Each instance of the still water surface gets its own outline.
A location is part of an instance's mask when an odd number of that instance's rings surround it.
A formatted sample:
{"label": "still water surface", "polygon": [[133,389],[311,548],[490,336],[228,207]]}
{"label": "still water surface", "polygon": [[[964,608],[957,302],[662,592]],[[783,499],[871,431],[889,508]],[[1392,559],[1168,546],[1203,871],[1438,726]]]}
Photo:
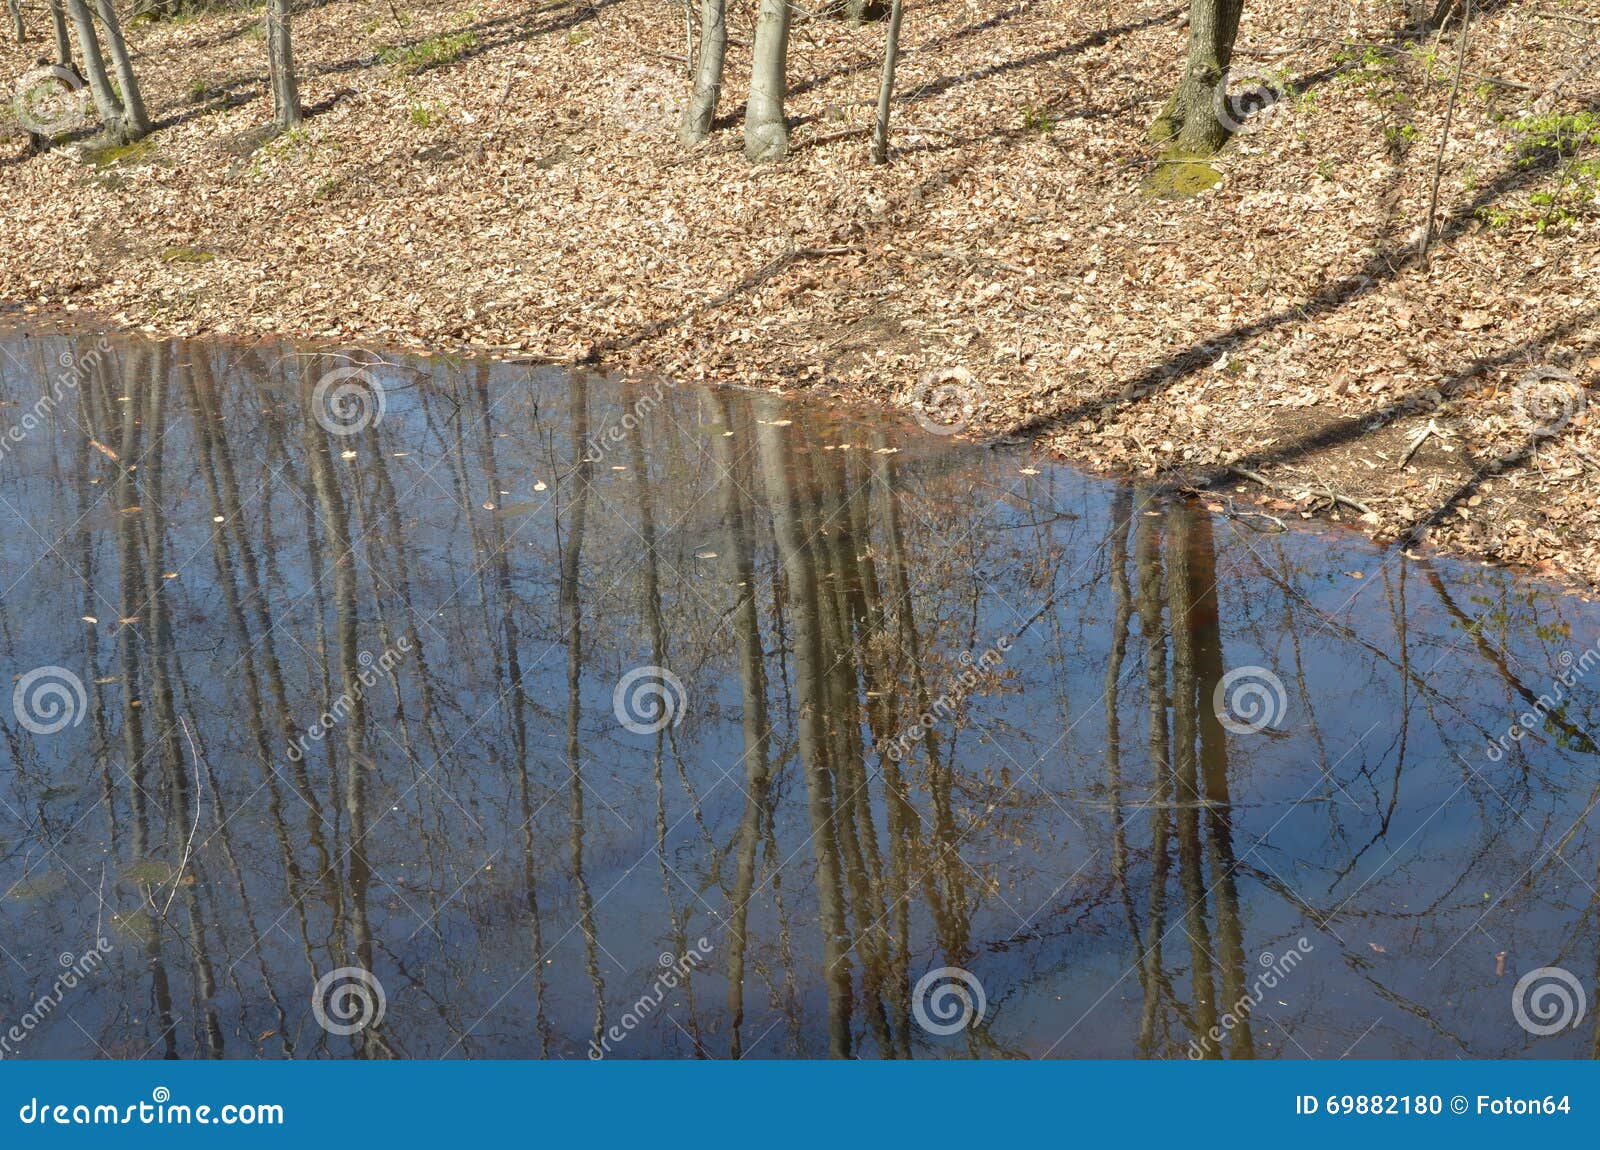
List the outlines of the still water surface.
{"label": "still water surface", "polygon": [[1600,925],[1594,841],[1597,608],[1495,569],[1376,550],[1359,538],[1273,529],[991,447],[957,446],[897,417],[788,403],[774,397],[434,359],[386,364],[255,347],[13,332],[0,339],[0,616],[0,1017],[6,1057],[1409,1057],[1590,1056],[1597,1012],[1542,1037],[1518,1024],[1511,991],[1523,973],[1560,966],[1593,1003]]}

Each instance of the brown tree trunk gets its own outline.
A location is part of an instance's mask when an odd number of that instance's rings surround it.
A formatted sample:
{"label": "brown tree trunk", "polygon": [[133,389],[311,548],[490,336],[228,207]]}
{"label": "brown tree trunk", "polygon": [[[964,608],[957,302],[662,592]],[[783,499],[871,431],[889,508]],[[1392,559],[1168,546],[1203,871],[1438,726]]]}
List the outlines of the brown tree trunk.
{"label": "brown tree trunk", "polygon": [[285,130],[298,126],[302,120],[293,60],[290,19],[290,0],[268,0],[265,21],[275,125]]}
{"label": "brown tree trunk", "polygon": [[722,80],[727,42],[725,0],[702,0],[699,57],[693,92],[684,112],[678,135],[680,143],[689,146],[703,141],[709,137]]}
{"label": "brown tree trunk", "polygon": [[96,110],[105,131],[119,137],[123,134],[123,108],[110,84],[93,18],[85,0],[66,0],[78,40],[84,64],[84,74],[90,88]]}
{"label": "brown tree trunk", "polygon": [[790,16],[787,0],[760,0],[753,50],[752,74],[745,123],[745,154],[753,162],[780,160],[787,155],[788,139],[784,110],[786,91],[786,63]]}
{"label": "brown tree trunk", "polygon": [[105,31],[105,40],[120,91],[123,110],[122,122],[123,136],[130,140],[141,138],[149,132],[150,124],[114,5],[113,0],[95,0],[96,10],[101,24]]}
{"label": "brown tree trunk", "polygon": [[1177,88],[1151,129],[1157,141],[1175,141],[1177,151],[1198,157],[1213,154],[1227,142],[1230,132],[1217,116],[1218,90],[1231,64],[1244,0],[1190,0],[1190,36],[1186,66]]}

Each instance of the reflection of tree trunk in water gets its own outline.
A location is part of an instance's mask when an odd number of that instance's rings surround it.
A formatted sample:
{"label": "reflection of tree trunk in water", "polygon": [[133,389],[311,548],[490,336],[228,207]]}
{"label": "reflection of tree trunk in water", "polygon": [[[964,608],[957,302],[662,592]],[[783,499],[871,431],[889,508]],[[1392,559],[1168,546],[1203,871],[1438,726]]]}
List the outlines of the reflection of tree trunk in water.
{"label": "reflection of tree trunk in water", "polygon": [[728,397],[720,393],[705,392],[702,397],[711,414],[711,448],[720,473],[723,515],[728,527],[726,575],[736,602],[732,613],[740,678],[743,760],[745,771],[745,803],[739,834],[736,878],[728,934],[728,999],[730,1019],[730,1058],[737,1060],[743,1055],[744,991],[748,909],[754,887],[758,845],[769,802],[770,767],[768,753],[771,731],[767,713],[766,682],[758,611],[755,600],[755,580],[742,486],[735,475],[736,462],[726,432],[733,430]]}
{"label": "reflection of tree trunk in water", "polygon": [[578,374],[570,380],[570,421],[574,466],[569,535],[561,551],[560,589],[561,625],[567,649],[566,763],[569,773],[570,855],[581,927],[585,938],[585,966],[595,992],[594,1043],[601,1044],[605,1028],[604,986],[597,958],[598,941],[592,900],[583,871],[585,823],[583,784],[581,774],[581,733],[582,617],[578,583],[586,512],[592,479],[593,464],[587,457],[587,381]]}
{"label": "reflection of tree trunk in water", "polygon": [[[853,586],[860,597],[853,610],[867,630],[860,643],[864,681],[868,699],[868,718],[875,748],[896,736],[895,723],[899,708],[899,674],[882,639],[887,639],[890,621],[883,602],[872,542],[872,492],[895,500],[888,454],[875,452],[869,459],[873,482],[864,495],[851,501],[853,533],[864,546],[859,558],[859,578]],[[890,857],[891,940],[887,984],[891,989],[891,1027],[898,1036],[897,1056],[911,1058],[909,992],[912,984],[909,975],[911,888],[921,841],[921,822],[898,762],[881,752],[877,759],[884,778]],[[874,448],[887,448],[887,437],[881,428],[873,431]]]}
{"label": "reflection of tree trunk in water", "polygon": [[[104,443],[115,440],[106,430],[94,400],[98,392],[91,382],[79,392],[80,417],[89,434],[80,437],[74,477],[77,506],[74,532],[82,583],[81,614],[85,619],[99,617],[103,612],[97,568],[98,549],[89,522],[94,502],[90,480],[98,456],[89,440]],[[111,858],[120,857],[119,822],[116,816],[116,779],[113,768],[111,740],[101,662],[99,627],[85,627],[85,663],[88,681],[92,758],[100,766],[101,802],[107,816],[107,832]],[[41,378],[49,371],[41,366]]]}
{"label": "reflection of tree trunk in water", "polygon": [[[1148,720],[1147,735],[1153,783],[1153,798],[1150,815],[1151,857],[1147,937],[1149,942],[1141,957],[1141,980],[1144,996],[1138,1044],[1141,1057],[1152,1056],[1162,997],[1177,1002],[1163,965],[1172,824],[1172,782],[1168,723],[1167,648],[1163,626],[1164,580],[1157,536],[1157,519],[1142,514],[1134,520],[1134,558],[1141,637],[1144,647]],[[1140,491],[1137,504],[1144,507],[1148,498]]]}
{"label": "reflection of tree trunk in water", "polygon": [[[227,525],[211,534],[214,564],[228,623],[233,633],[245,690],[243,716],[257,755],[262,787],[267,791],[269,821],[283,861],[286,903],[295,913],[299,934],[309,960],[312,947],[304,901],[304,876],[298,862],[274,762],[280,752],[287,754],[286,747],[274,744],[268,732],[263,692],[256,661],[265,655],[250,632],[235,578],[235,572],[254,571],[254,559],[247,546],[236,557],[231,541],[246,535],[238,506],[226,499],[223,472],[227,472],[227,485],[234,484],[226,427],[210,404],[215,398],[213,382],[204,355],[197,352],[187,366],[178,368],[188,387],[199,466],[208,489],[213,519]],[[321,843],[320,812],[314,811],[309,831],[314,843]],[[319,875],[330,871],[325,845],[319,851]]]}
{"label": "reflection of tree trunk in water", "polygon": [[[970,956],[970,931],[965,890],[964,863],[956,856],[960,835],[955,824],[953,799],[954,771],[942,760],[939,732],[931,727],[917,745],[921,747],[927,763],[926,779],[933,813],[927,849],[933,860],[928,866],[918,868],[924,876],[925,895],[935,922],[940,945],[950,965],[963,966]],[[890,605],[883,613],[894,623],[895,649],[903,665],[891,681],[897,681],[902,673],[910,680],[910,708],[893,722],[896,730],[909,730],[929,707],[930,695],[924,673],[920,640],[915,621],[902,534],[896,472],[891,456],[873,455],[875,488],[881,498]],[[913,838],[913,857],[920,858],[923,848],[919,838]],[[908,1003],[911,989],[909,982],[903,988]]]}
{"label": "reflection of tree trunk in water", "polygon": [[1151,989],[1146,982],[1142,959],[1144,947],[1127,873],[1128,843],[1123,811],[1120,708],[1120,684],[1132,613],[1128,573],[1128,541],[1132,515],[1131,488],[1118,488],[1112,507],[1110,578],[1114,604],[1111,626],[1111,647],[1105,673],[1103,697],[1106,719],[1106,755],[1110,793],[1113,837],[1111,863],[1114,880],[1120,892],[1135,954],[1140,957],[1139,975],[1148,1002]]}
{"label": "reflection of tree trunk in water", "polygon": [[841,474],[844,453],[810,453],[820,499],[819,524],[806,527],[825,576],[818,590],[824,691],[828,702],[824,713],[837,806],[841,854],[850,886],[855,925],[855,948],[862,964],[862,1002],[867,1023],[883,1056],[891,1056],[895,1048],[884,1003],[888,971],[886,922],[887,910],[883,900],[881,863],[876,841],[861,738],[861,703],[859,698],[851,610],[852,592],[859,600],[859,579],[854,564],[857,545],[845,501],[846,482]]}
{"label": "reflection of tree trunk in water", "polygon": [[1197,755],[1198,726],[1197,721],[1196,640],[1191,616],[1193,585],[1185,509],[1176,506],[1169,512],[1168,595],[1173,642],[1172,699],[1173,718],[1172,741],[1180,882],[1184,898],[1183,927],[1189,939],[1191,960],[1191,990],[1194,998],[1196,1038],[1208,1058],[1220,1058],[1220,1050],[1210,1035],[1217,1022],[1200,832],[1200,805],[1204,797],[1199,783]]}
{"label": "reflection of tree trunk in water", "polygon": [[[164,462],[165,407],[169,371],[167,347],[163,346],[147,380],[150,392],[147,423],[154,440],[142,464],[144,511],[139,518],[145,529],[145,591],[150,651],[149,686],[155,712],[155,727],[168,799],[168,838],[174,871],[172,881],[182,893],[188,916],[189,945],[195,961],[197,1000],[204,1004],[201,1044],[215,1056],[221,1056],[222,1036],[215,1010],[209,1005],[215,999],[215,972],[210,962],[199,898],[205,876],[198,857],[191,854],[190,837],[195,831],[196,800],[175,700],[175,646],[166,596]],[[135,390],[140,381],[136,375],[128,389]]]}
{"label": "reflection of tree trunk in water", "polygon": [[[121,404],[123,423],[119,444],[119,473],[116,496],[121,613],[118,631],[125,699],[122,729],[133,829],[130,861],[142,863],[149,859],[151,846],[146,763],[147,754],[142,693],[143,678],[138,614],[146,596],[143,566],[142,526],[138,510],[142,498],[133,469],[138,463],[142,429],[143,393],[138,383],[145,361],[143,354],[130,354],[123,366],[123,381],[116,386],[126,392],[128,402]],[[152,980],[152,992],[162,1036],[156,1041],[164,1047],[164,1056],[172,1060],[179,1056],[170,977],[161,950],[159,922],[155,914],[143,909],[135,916]],[[144,881],[137,884],[142,908],[149,908],[155,900],[151,883]]]}
{"label": "reflection of tree trunk in water", "polygon": [[[536,813],[529,771],[528,700],[520,659],[521,635],[503,517],[489,516],[489,559],[483,568],[492,577],[493,595],[500,603],[500,640],[503,650],[496,662],[498,695],[511,701],[507,711],[516,766],[521,829],[525,899],[529,914],[530,975],[534,986],[535,1023],[541,1059],[549,1056],[551,1029],[546,1007],[545,956],[538,893],[538,844],[534,820]],[[480,404],[480,448],[489,500],[497,500],[502,486],[495,447],[493,409],[487,400],[489,376],[486,368],[477,374],[474,395]]]}
{"label": "reflection of tree trunk in water", "polygon": [[[368,831],[365,771],[372,762],[365,750],[366,707],[361,676],[355,560],[344,499],[333,474],[326,436],[308,406],[304,414],[304,432],[307,457],[321,521],[327,534],[333,577],[334,645],[328,662],[337,664],[341,696],[350,702],[342,723],[344,750],[343,799],[348,822],[348,896],[344,905],[351,935],[350,946],[360,966],[372,973],[376,961],[368,911],[368,893],[372,874],[365,843]],[[390,1057],[394,1056],[380,1023],[361,1029],[358,1050],[365,1057]]]}
{"label": "reflection of tree trunk in water", "polygon": [[[636,419],[625,422],[632,473],[638,505],[638,528],[643,548],[642,573],[642,605],[651,647],[651,665],[662,669],[669,666],[662,612],[656,532],[648,462],[642,443],[640,421]],[[675,724],[667,722],[654,732],[652,771],[656,802],[655,843],[664,901],[669,915],[672,953],[681,957],[689,952],[684,914],[672,897],[677,882],[667,861],[667,810],[664,774],[665,757]],[[694,1043],[696,1057],[705,1057],[706,1051],[702,1042],[693,988],[693,965],[686,965],[681,980],[687,1004],[688,1034]],[[700,804],[679,762],[679,771],[695,818],[710,845],[710,837],[701,815]],[[631,388],[624,394],[633,401],[635,391]],[[637,400],[627,406],[637,410]]]}
{"label": "reflection of tree trunk in water", "polygon": [[[757,438],[765,487],[774,518],[775,535],[789,599],[793,606],[794,659],[799,697],[797,718],[799,751],[806,783],[811,844],[814,851],[827,997],[827,1022],[830,1053],[835,1057],[849,1057],[851,1050],[851,1001],[852,981],[838,851],[833,824],[833,796],[825,761],[827,736],[823,723],[826,700],[822,675],[816,562],[801,526],[793,488],[795,459],[784,440],[785,430],[771,426],[770,419],[758,425]],[[763,404],[764,414],[773,415],[774,403]]]}
{"label": "reflection of tree trunk in water", "polygon": [[1208,854],[1216,907],[1217,958],[1225,1011],[1236,1014],[1237,1024],[1231,1031],[1231,1055],[1236,1058],[1254,1057],[1253,1039],[1246,1001],[1247,976],[1234,854],[1227,741],[1212,698],[1224,675],[1214,540],[1210,518],[1190,505],[1181,506],[1182,527],[1178,542],[1188,552],[1190,587],[1187,624],[1174,624],[1192,639],[1201,770],[1209,834]]}

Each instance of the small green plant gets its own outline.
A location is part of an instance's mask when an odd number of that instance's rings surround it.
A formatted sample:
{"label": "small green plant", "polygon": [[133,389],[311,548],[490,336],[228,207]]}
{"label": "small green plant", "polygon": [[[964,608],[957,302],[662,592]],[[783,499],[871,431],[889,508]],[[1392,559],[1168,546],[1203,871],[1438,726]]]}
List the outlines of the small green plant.
{"label": "small green plant", "polygon": [[1055,120],[1048,109],[1036,107],[1032,105],[1025,105],[1023,109],[1023,125],[1025,129],[1042,133],[1048,133],[1052,131],[1055,125]]}
{"label": "small green plant", "polygon": [[1515,138],[1512,146],[1518,168],[1526,170],[1550,167],[1557,169],[1553,185],[1531,193],[1525,207],[1501,209],[1478,213],[1490,227],[1505,227],[1513,223],[1527,223],[1538,233],[1571,225],[1585,217],[1600,215],[1600,157],[1589,156],[1589,150],[1600,146],[1600,115],[1587,111],[1575,113],[1553,113],[1523,117],[1509,125]]}
{"label": "small green plant", "polygon": [[408,119],[414,125],[425,128],[432,126],[435,119],[435,111],[427,105],[416,105],[409,108]]}
{"label": "small green plant", "polygon": [[380,62],[406,74],[412,74],[454,62],[480,45],[476,33],[463,32],[429,38],[411,45],[383,48],[378,55]]}

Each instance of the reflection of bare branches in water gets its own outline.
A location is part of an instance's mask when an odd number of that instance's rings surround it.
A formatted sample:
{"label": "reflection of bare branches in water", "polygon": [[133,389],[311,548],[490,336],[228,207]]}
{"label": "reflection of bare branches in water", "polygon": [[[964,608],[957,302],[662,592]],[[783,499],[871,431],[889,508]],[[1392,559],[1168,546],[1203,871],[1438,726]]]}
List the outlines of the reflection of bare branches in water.
{"label": "reflection of bare branches in water", "polygon": [[[489,366],[419,365],[378,424],[335,440],[304,409],[323,360],[263,351],[122,343],[0,468],[0,492],[38,530],[1,557],[0,650],[14,670],[70,662],[87,687],[87,721],[46,741],[3,719],[6,804],[30,817],[0,827],[0,928],[27,944],[86,932],[100,913],[99,867],[115,948],[96,988],[29,1051],[81,1055],[85,1032],[114,1055],[583,1055],[654,982],[660,958],[706,936],[713,953],[621,1047],[627,1056],[1185,1055],[1343,1054],[1510,1053],[1489,946],[1584,970],[1592,957],[1600,849],[1589,840],[1596,696],[1581,682],[1497,763],[1483,747],[1548,691],[1562,651],[1589,645],[1600,619],[1496,571],[1372,556],[1353,541],[1241,532],[1189,506],[1031,466],[998,452],[954,453],[890,424],[834,419],[760,395],[673,389],[599,461],[583,461],[588,428],[637,406],[637,388]],[[691,705],[683,723],[641,737],[618,726],[609,704],[619,671],[648,661],[681,674]],[[371,971],[390,993],[382,1024],[344,1038],[317,1029],[305,994],[319,975],[346,965]],[[1215,685],[1243,663],[1272,668],[1291,700],[1283,730],[1254,736],[1224,731],[1210,705]],[[989,1002],[977,1026],[943,1037],[916,1024],[911,987],[941,966],[970,971]],[[893,759],[886,753],[998,635],[1016,635],[1004,659]],[[1248,1004],[1260,959],[1306,935],[1316,946],[1271,999]],[[333,736],[295,760],[285,750],[338,699],[354,700]],[[414,653],[362,690],[362,654],[404,641]],[[58,350],[42,339],[24,357],[43,379]],[[35,394],[6,375],[0,401],[30,405]]]}

